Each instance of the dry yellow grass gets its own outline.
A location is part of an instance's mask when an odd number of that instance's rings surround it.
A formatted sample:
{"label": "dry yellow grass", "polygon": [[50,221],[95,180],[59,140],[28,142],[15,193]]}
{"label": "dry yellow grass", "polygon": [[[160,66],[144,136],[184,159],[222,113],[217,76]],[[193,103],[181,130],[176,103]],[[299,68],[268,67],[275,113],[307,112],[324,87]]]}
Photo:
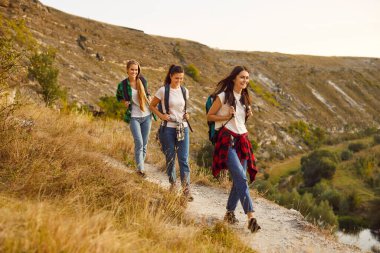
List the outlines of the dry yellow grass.
{"label": "dry yellow grass", "polygon": [[[0,252],[253,252],[240,242],[230,229],[221,223],[211,226],[195,224],[184,213],[184,206],[180,199],[159,187],[144,180],[133,174],[111,168],[104,162],[99,154],[127,160],[133,157],[133,141],[129,132],[123,122],[98,120],[86,115],[67,114],[29,104],[17,110],[13,117],[16,127],[10,126],[0,133]],[[25,120],[31,120],[34,126],[25,126]]]}

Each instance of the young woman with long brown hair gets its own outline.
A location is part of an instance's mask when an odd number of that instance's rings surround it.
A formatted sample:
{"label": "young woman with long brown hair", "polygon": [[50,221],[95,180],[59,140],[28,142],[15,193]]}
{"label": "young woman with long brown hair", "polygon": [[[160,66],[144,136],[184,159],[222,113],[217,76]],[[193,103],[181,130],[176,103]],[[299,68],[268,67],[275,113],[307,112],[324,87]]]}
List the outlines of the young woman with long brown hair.
{"label": "young woman with long brown hair", "polygon": [[144,178],[146,175],[144,168],[144,163],[147,151],[147,147],[151,125],[151,121],[152,115],[150,109],[149,111],[150,96],[147,89],[147,82],[145,78],[141,76],[141,71],[140,64],[134,60],[129,60],[126,67],[128,77],[118,84],[117,92],[116,96],[118,101],[123,102],[127,109],[124,118],[125,121],[130,124],[130,128],[134,139],[135,149],[135,160],[137,167],[137,173]]}
{"label": "young woman with long brown hair", "polygon": [[207,115],[207,121],[215,121],[215,129],[219,130],[214,149],[212,169],[214,177],[218,175],[222,169],[228,169],[232,178],[233,183],[227,203],[226,207],[227,211],[224,219],[231,224],[238,222],[234,214],[236,208],[239,200],[248,218],[248,229],[255,233],[260,228],[254,215],[253,203],[250,194],[246,175],[247,169],[250,176],[250,180],[253,181],[257,172],[256,166],[251,144],[248,138],[248,132],[245,124],[248,117],[252,115],[251,106],[251,99],[247,88],[249,81],[249,71],[243,66],[236,66],[228,76],[219,82],[213,95],[215,99]]}

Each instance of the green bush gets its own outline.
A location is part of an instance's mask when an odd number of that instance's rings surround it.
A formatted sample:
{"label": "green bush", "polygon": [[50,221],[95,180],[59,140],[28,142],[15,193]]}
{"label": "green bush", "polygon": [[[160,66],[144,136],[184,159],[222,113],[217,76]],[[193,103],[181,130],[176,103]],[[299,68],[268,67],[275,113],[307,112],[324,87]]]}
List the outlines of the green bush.
{"label": "green bush", "polygon": [[103,96],[98,103],[98,105],[104,113],[103,116],[108,118],[119,119],[123,119],[124,114],[126,110],[126,108],[124,104],[117,101],[117,99],[113,96]]}
{"label": "green bush", "polygon": [[273,94],[264,89],[261,85],[255,83],[255,82],[251,80],[250,79],[249,84],[252,89],[258,96],[262,97],[265,101],[274,106],[279,107],[280,105]]}
{"label": "green bush", "polygon": [[297,191],[295,188],[291,191],[282,192],[282,194],[278,195],[278,199],[277,200],[279,204],[288,208],[293,208],[298,210],[299,204],[300,204],[301,196]]}
{"label": "green bush", "polygon": [[380,144],[380,134],[377,134],[373,136],[373,140],[375,144]]}
{"label": "green bush", "polygon": [[41,93],[46,105],[50,106],[62,95],[62,91],[60,89],[58,85],[58,76],[59,70],[53,66],[56,56],[56,50],[52,48],[47,48],[41,52],[37,52],[33,54],[30,58],[30,65],[28,69],[29,78],[36,79],[41,87]]}
{"label": "green bush", "polygon": [[259,144],[257,143],[258,142],[252,139],[250,139],[250,140],[252,147],[253,152],[256,153],[260,148]]}
{"label": "green bush", "polygon": [[198,166],[209,168],[211,167],[213,158],[213,154],[214,146],[210,143],[212,142],[207,141],[197,153],[197,159],[196,161]]}
{"label": "green bush", "polygon": [[353,143],[349,144],[348,149],[355,153],[356,152],[358,152],[366,148],[366,145],[364,143],[356,142],[358,143]]}
{"label": "green bush", "polygon": [[369,214],[370,228],[374,230],[379,230],[380,228],[380,216],[378,213],[380,209],[380,198],[378,198],[372,202]]}
{"label": "green bush", "polygon": [[340,156],[342,161],[346,161],[351,159],[353,155],[353,152],[350,150],[345,150],[341,152],[341,156]]}
{"label": "green bush", "polygon": [[193,78],[193,80],[198,81],[200,80],[200,72],[198,68],[193,64],[186,65],[184,69],[186,74]]}
{"label": "green bush", "polygon": [[293,135],[297,136],[303,140],[303,141],[309,148],[314,149],[319,148],[326,138],[326,134],[324,130],[318,127],[315,127],[306,123],[303,121],[297,121],[291,123],[288,128],[288,132]]}
{"label": "green bush", "polygon": [[337,164],[337,159],[335,154],[329,151],[325,150],[315,150],[310,155],[302,157],[301,162],[301,170],[303,174],[305,185],[307,187],[311,187],[318,183],[322,178],[331,179],[335,173]]}
{"label": "green bush", "polygon": [[364,227],[365,226],[365,222],[363,218],[362,217],[354,216],[340,216],[338,217],[339,227],[340,229],[344,229],[344,230],[352,232],[360,230],[360,228]]}
{"label": "green bush", "polygon": [[257,179],[254,184],[254,188],[259,192],[265,195],[268,199],[273,200],[278,200],[274,197],[278,194],[278,192],[275,186],[270,183],[272,182],[265,180],[263,180]]}
{"label": "green bush", "polygon": [[321,180],[321,182],[320,182],[313,187],[312,186],[311,191],[318,202],[325,200],[329,202],[335,212],[340,210],[341,202],[344,197],[341,193],[330,185],[327,180]]}
{"label": "green bush", "polygon": [[319,205],[314,206],[312,210],[311,209],[310,217],[314,219],[320,226],[325,227],[337,227],[338,225],[338,221],[337,217],[334,213],[333,210],[327,201],[324,200],[319,203]]}
{"label": "green bush", "polygon": [[350,212],[351,211],[355,211],[361,204],[362,203],[362,199],[359,194],[357,190],[354,190],[348,195],[347,200]]}
{"label": "green bush", "polygon": [[356,170],[357,168],[357,173],[362,177],[366,179],[371,178],[373,175],[375,171],[376,162],[374,157],[368,156],[370,157],[361,157],[357,159],[356,158],[355,164]]}

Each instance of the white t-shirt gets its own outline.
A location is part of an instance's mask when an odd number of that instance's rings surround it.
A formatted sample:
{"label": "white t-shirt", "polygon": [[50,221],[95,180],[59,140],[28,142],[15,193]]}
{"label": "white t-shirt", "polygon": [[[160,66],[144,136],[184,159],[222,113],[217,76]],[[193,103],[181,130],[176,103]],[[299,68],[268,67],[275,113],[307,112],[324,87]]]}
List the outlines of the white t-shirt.
{"label": "white t-shirt", "polygon": [[132,104],[131,117],[145,117],[149,115],[150,115],[149,105],[147,104],[145,104],[144,111],[142,111],[141,112],[140,105],[138,98],[138,91],[135,89],[131,87],[132,93]]}
{"label": "white t-shirt", "polygon": [[[182,122],[184,123],[184,127],[188,126],[187,121],[183,120],[185,104],[185,100],[184,100],[182,92],[181,87],[175,88],[177,89],[170,88],[169,95],[169,113],[168,113],[173,121]],[[163,112],[166,113],[165,108],[164,102],[165,92],[165,86],[161,86],[155,95],[161,102],[162,108],[163,108]],[[174,122],[168,121],[167,126],[168,127],[176,128],[176,122]],[[189,92],[185,87],[186,93],[186,98],[188,101],[189,97]]]}
{"label": "white t-shirt", "polygon": [[[234,94],[236,101],[236,108],[235,117],[230,120],[225,126],[228,129],[235,133],[239,134],[243,134],[248,132],[246,127],[245,124],[245,117],[246,115],[244,105],[240,102],[241,94],[234,92]],[[221,92],[223,93],[218,94],[218,96],[221,101],[222,105],[218,112],[215,114],[221,116],[225,116],[229,115],[229,111],[230,105],[226,103],[225,102],[225,92]],[[216,121],[215,124],[215,128],[217,129],[221,128],[224,123],[228,120],[224,121]]]}

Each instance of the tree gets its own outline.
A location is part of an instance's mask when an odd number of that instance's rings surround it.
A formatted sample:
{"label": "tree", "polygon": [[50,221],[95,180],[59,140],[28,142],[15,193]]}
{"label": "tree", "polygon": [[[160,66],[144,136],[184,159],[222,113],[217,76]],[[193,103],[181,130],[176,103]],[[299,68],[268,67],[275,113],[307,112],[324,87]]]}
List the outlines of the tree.
{"label": "tree", "polygon": [[337,158],[335,154],[329,151],[325,150],[317,150],[313,152],[308,156],[302,157],[301,162],[301,171],[302,169],[305,185],[305,186],[310,187],[314,186],[315,184],[319,182],[322,178],[331,179],[335,173],[337,164]]}
{"label": "tree", "polygon": [[61,95],[61,91],[58,85],[58,76],[59,70],[53,66],[56,56],[56,50],[52,48],[43,49],[43,51],[34,53],[30,58],[30,65],[28,69],[29,76],[34,79],[36,79],[41,87],[41,93],[45,102],[47,106],[51,106]]}

